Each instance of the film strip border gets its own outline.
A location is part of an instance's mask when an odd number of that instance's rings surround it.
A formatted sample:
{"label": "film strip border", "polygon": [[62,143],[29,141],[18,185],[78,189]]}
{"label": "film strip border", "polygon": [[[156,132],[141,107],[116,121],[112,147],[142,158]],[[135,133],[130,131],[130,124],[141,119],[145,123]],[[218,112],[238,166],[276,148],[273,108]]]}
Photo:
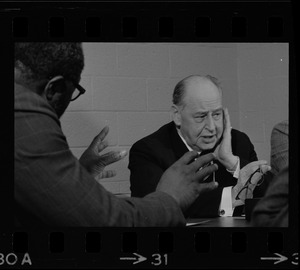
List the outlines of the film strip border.
{"label": "film strip border", "polygon": [[[156,31],[157,38],[165,39],[170,38],[186,38],[187,32],[178,33],[174,28],[182,23],[171,16],[165,15],[167,16],[157,18],[156,25],[157,30]],[[110,33],[106,31],[104,26],[106,21],[100,17],[92,16],[86,18],[84,21],[83,35],[87,38],[109,38]],[[121,30],[120,37],[126,39],[134,39],[147,38],[147,36],[143,36],[144,31],[140,21],[137,17],[123,17],[120,25]],[[49,38],[64,38],[67,34],[65,29],[69,27],[69,23],[64,16],[53,16],[48,19],[47,24],[48,33],[47,34]],[[194,36],[200,38],[210,38],[213,33],[211,17],[203,16],[201,17],[194,17],[194,23],[190,22],[194,29]],[[274,16],[267,18],[266,22],[267,28],[265,26],[266,36],[270,38],[284,38],[285,28],[283,17]],[[248,31],[254,29],[248,29],[249,24],[246,17],[237,16],[231,18],[230,27],[228,27],[232,38],[240,38],[247,37]],[[31,24],[35,22],[26,17],[15,17],[13,20],[13,34],[15,38],[27,38],[29,35],[29,26],[32,30]]]}
{"label": "film strip border", "polygon": [[82,230],[57,231],[47,232],[31,233],[21,231],[6,235],[1,237],[1,247],[6,244],[6,252],[0,254],[0,266],[69,267],[96,267],[100,268],[111,267],[119,268],[126,267],[143,267],[188,268],[224,268],[229,266],[243,268],[259,267],[263,269],[279,264],[286,269],[296,268],[298,264],[298,254],[296,250],[292,251],[289,245],[293,245],[293,236],[284,233],[278,229],[273,229],[266,233],[262,230],[255,233],[255,238],[243,230],[233,229],[229,231],[220,229],[200,230],[190,230],[184,231],[176,229],[174,230],[153,228],[144,230],[140,229],[102,229],[86,231]]}
{"label": "film strip border", "polygon": [[38,39],[43,40],[52,39],[79,39],[89,41],[159,41],[163,42],[172,41],[201,41],[205,42],[224,41],[236,42],[243,41],[277,41],[288,41],[293,34],[292,17],[290,13],[292,7],[283,2],[265,2],[259,3],[243,2],[234,4],[226,3],[199,3],[195,2],[185,3],[133,3],[99,4],[95,3],[83,4],[74,4],[72,8],[63,3],[56,7],[46,5],[33,7],[13,7],[1,11],[3,15],[12,19],[11,21],[6,23],[14,39]]}

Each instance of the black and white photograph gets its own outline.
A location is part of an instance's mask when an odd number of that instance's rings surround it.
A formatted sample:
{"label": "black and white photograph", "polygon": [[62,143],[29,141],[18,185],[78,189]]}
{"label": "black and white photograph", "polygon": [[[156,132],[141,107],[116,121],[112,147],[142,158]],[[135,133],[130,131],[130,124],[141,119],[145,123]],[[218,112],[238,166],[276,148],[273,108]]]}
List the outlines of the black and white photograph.
{"label": "black and white photograph", "polygon": [[34,228],[47,227],[257,227],[289,227],[289,214],[288,162],[289,141],[289,44],[276,42],[256,43],[215,43],[83,42],[14,42],[14,112],[15,138],[14,172],[15,226]]}
{"label": "black and white photograph", "polygon": [[298,52],[296,7],[293,1],[193,1],[60,1],[0,1],[1,67],[2,107],[2,172],[0,190],[0,269],[124,269],[296,269],[298,265],[299,194],[298,189],[299,136],[298,109]]}

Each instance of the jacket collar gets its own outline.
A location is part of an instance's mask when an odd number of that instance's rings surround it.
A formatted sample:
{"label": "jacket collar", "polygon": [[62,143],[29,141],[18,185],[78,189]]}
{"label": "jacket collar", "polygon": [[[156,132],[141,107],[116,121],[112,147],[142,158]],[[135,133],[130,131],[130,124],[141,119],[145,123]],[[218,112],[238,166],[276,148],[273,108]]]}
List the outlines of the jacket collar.
{"label": "jacket collar", "polygon": [[172,122],[170,123],[171,127],[171,132],[170,130],[171,136],[171,141],[172,147],[174,150],[175,155],[177,159],[181,158],[185,153],[189,151],[188,149],[180,137],[178,133],[175,125],[174,122]]}

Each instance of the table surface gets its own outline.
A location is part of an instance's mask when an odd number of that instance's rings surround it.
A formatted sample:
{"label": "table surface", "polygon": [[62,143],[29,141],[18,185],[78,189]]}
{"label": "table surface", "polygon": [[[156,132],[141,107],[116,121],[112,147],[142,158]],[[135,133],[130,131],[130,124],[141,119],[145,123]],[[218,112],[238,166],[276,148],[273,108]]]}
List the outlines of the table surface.
{"label": "table surface", "polygon": [[245,217],[217,217],[215,218],[198,218],[188,219],[187,221],[187,225],[185,226],[192,227],[250,227],[250,222],[245,219]]}

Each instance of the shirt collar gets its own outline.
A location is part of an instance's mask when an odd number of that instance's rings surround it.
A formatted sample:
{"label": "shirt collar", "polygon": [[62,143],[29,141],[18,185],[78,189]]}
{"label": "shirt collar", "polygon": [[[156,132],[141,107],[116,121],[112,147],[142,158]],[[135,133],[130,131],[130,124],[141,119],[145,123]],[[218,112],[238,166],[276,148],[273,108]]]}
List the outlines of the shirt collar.
{"label": "shirt collar", "polygon": [[[193,151],[193,149],[189,146],[184,138],[181,133],[180,129],[178,128],[176,128],[178,134],[181,139],[185,145],[188,149],[189,151]],[[202,151],[198,151],[199,156],[201,152]]]}

